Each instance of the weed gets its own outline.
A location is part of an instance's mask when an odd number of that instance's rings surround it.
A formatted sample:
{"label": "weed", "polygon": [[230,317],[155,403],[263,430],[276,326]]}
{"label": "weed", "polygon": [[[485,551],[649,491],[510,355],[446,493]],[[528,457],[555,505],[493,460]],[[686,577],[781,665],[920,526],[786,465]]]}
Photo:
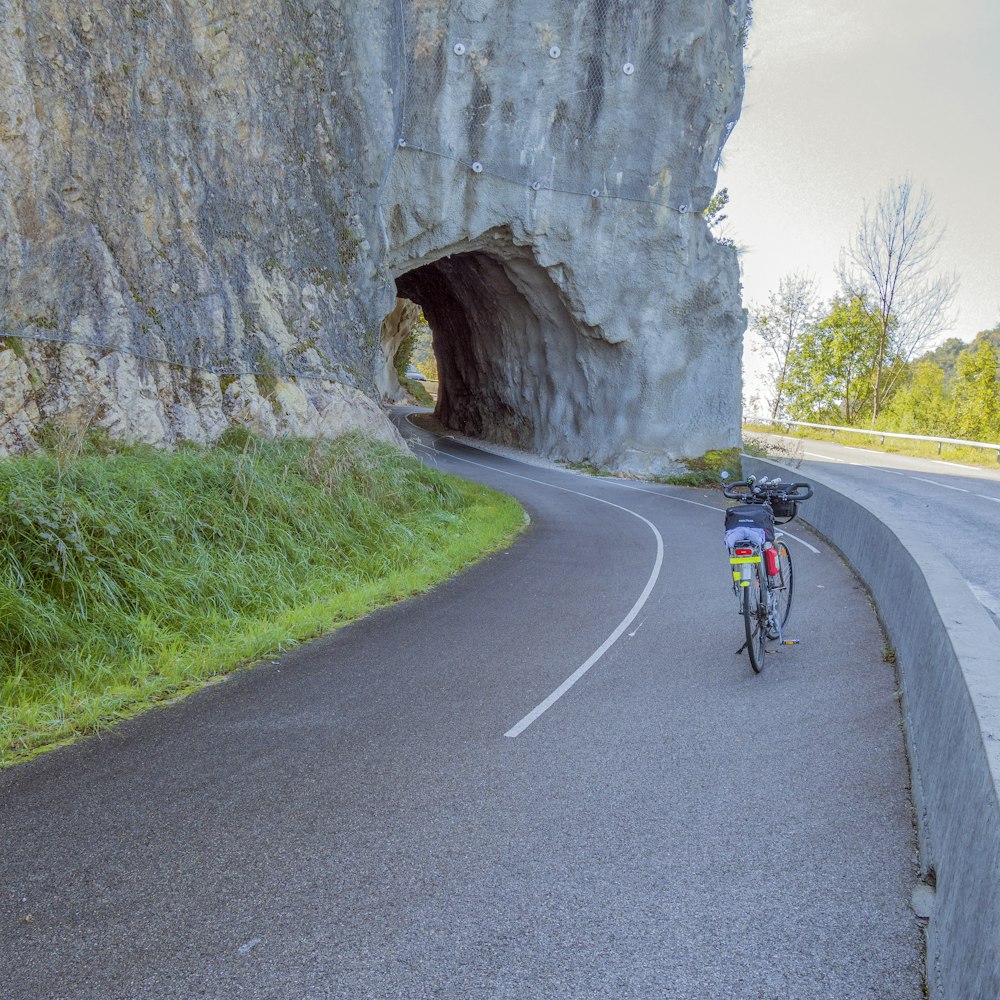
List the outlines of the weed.
{"label": "weed", "polygon": [[721,481],[721,472],[726,471],[737,479],[742,479],[739,449],[727,449],[723,450],[711,450],[696,458],[686,458],[681,460],[689,471],[667,476],[653,477],[653,481],[676,485],[699,486],[718,485]]}
{"label": "weed", "polygon": [[6,335],[8,336],[0,339],[0,351],[7,349],[11,350],[17,358],[23,360],[27,353],[23,337]]}
{"label": "weed", "polygon": [[611,477],[614,473],[598,467],[586,461],[578,461],[576,462],[566,461],[561,463],[565,468],[580,472],[597,477]]}
{"label": "weed", "polygon": [[37,315],[35,316],[29,316],[26,321],[27,325],[49,330],[56,330],[59,328],[57,322],[49,317]]}

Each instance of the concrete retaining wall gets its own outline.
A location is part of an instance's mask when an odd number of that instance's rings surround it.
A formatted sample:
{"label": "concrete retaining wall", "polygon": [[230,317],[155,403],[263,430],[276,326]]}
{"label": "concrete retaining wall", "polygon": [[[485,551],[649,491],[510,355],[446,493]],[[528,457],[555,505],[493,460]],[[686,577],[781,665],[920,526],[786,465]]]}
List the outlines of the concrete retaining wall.
{"label": "concrete retaining wall", "polygon": [[950,561],[910,528],[891,528],[859,500],[848,498],[811,473],[807,478],[789,467],[745,457],[745,473],[781,477],[786,481],[805,478],[814,485],[815,497],[800,507],[800,516],[841,551],[870,590],[896,653],[902,689],[905,733],[910,757],[922,873],[929,888],[916,891],[918,913],[927,906],[927,981],[932,1000],[995,1000],[1000,997],[1000,632]]}

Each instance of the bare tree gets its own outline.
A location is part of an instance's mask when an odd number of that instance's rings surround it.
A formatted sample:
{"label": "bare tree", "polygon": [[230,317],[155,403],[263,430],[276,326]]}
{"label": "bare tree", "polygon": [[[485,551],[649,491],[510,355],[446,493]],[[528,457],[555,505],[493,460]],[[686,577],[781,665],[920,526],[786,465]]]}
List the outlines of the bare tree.
{"label": "bare tree", "polygon": [[953,324],[950,308],[959,283],[956,274],[935,274],[936,257],[943,231],[934,221],[930,196],[923,186],[916,193],[909,178],[883,189],[874,205],[866,203],[859,226],[848,246],[841,253],[839,277],[847,296],[858,301],[877,327],[872,423],[893,391],[905,363],[933,337]]}
{"label": "bare tree", "polygon": [[764,393],[772,419],[777,419],[782,412],[785,403],[789,358],[802,336],[818,318],[817,292],[814,279],[804,274],[792,272],[781,278],[777,290],[771,292],[766,306],[750,307],[749,330],[758,340],[752,347],[766,358],[770,391]]}

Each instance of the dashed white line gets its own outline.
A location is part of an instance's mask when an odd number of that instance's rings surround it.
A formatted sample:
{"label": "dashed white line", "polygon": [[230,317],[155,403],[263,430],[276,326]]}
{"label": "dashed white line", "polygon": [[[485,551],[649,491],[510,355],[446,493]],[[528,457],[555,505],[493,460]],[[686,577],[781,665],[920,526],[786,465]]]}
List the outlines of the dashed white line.
{"label": "dashed white line", "polygon": [[995,502],[1000,503],[1000,498],[984,495],[976,494],[977,497]]}
{"label": "dashed white line", "polygon": [[936,464],[944,464],[944,465],[979,471],[978,467],[977,467],[955,462],[950,462],[943,460],[930,460]]}
{"label": "dashed white line", "polygon": [[949,485],[921,477],[911,475],[909,478],[946,489],[965,493],[969,493],[970,491],[966,489]]}
{"label": "dashed white line", "polygon": [[844,460],[814,452],[804,451],[803,453],[808,456],[834,462],[840,464],[853,464]]}

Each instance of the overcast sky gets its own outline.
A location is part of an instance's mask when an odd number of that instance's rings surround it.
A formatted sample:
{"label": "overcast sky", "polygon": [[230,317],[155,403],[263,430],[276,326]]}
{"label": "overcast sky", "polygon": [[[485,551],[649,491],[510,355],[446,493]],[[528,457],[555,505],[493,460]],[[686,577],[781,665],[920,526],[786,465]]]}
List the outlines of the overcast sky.
{"label": "overcast sky", "polygon": [[926,183],[937,220],[946,227],[940,255],[943,268],[957,271],[961,284],[956,301],[958,318],[949,334],[968,340],[1000,320],[1000,0],[758,0],[745,56],[748,68],[744,112],[724,151],[719,184],[729,188],[730,202],[725,232],[746,249],[742,257],[744,305],[764,301],[783,275],[798,270],[813,274],[825,299],[836,290],[835,263],[859,221],[865,200],[873,201],[891,181],[910,176],[916,188]]}

